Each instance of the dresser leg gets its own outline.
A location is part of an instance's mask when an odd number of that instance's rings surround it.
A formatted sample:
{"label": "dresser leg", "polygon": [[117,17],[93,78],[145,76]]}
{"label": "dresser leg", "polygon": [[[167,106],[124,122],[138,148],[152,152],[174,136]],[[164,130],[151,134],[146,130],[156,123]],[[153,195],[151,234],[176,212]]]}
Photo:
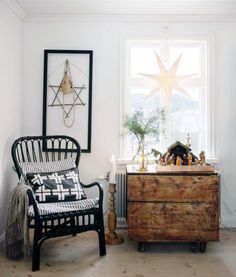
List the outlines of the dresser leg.
{"label": "dresser leg", "polygon": [[205,253],[207,245],[207,242],[200,242],[199,246],[199,250],[201,253]]}
{"label": "dresser leg", "polygon": [[197,241],[195,242],[194,243],[193,241],[192,252],[196,253],[198,252],[205,253],[207,245],[207,242]]}
{"label": "dresser leg", "polygon": [[193,241],[191,250],[193,253],[197,253],[198,251],[198,242],[194,242]]}
{"label": "dresser leg", "polygon": [[138,251],[140,252],[144,252],[145,250],[145,243],[143,242],[138,242]]}

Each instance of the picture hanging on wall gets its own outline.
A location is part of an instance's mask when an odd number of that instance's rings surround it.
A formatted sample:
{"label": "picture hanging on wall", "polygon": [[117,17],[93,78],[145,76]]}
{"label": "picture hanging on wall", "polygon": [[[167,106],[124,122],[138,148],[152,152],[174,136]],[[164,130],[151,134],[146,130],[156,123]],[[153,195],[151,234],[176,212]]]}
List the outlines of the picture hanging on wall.
{"label": "picture hanging on wall", "polygon": [[[92,109],[92,78],[93,56],[93,51],[89,50],[44,50],[44,76],[43,99],[43,135],[67,135],[76,139],[80,144],[82,152],[91,153],[91,131]],[[50,151],[49,146],[46,150]]]}

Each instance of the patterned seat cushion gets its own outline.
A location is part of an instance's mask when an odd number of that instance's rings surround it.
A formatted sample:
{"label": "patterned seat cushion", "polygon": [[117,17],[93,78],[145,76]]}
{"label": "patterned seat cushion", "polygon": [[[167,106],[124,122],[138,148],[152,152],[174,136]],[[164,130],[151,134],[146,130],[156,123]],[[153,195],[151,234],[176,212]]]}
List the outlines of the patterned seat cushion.
{"label": "patterned seat cushion", "polygon": [[[46,203],[38,203],[39,214],[41,215],[45,215],[61,213],[66,212],[77,211],[90,209],[96,207],[98,204],[98,199],[83,199],[85,200],[73,201],[66,202]],[[28,216],[30,217],[34,217],[34,210],[32,205],[30,205],[28,209]]]}
{"label": "patterned seat cushion", "polygon": [[51,173],[27,173],[26,175],[28,184],[30,185],[35,193],[36,200],[40,203],[46,203],[66,201],[73,201],[87,198],[82,187],[79,180],[79,173],[77,168],[72,168],[74,169],[60,171]]}
{"label": "patterned seat cushion", "polygon": [[21,163],[21,165],[24,177],[25,177],[27,173],[38,173],[53,172],[65,170],[68,170],[76,167],[75,160],[74,158],[69,158],[67,159],[55,161],[41,162],[25,162]]}

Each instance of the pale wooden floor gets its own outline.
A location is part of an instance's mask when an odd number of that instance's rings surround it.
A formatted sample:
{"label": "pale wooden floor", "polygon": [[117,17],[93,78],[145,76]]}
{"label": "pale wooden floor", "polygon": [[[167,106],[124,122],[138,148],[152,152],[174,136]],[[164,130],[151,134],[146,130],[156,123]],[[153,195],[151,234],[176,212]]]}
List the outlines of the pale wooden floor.
{"label": "pale wooden floor", "polygon": [[195,254],[190,251],[190,245],[186,244],[152,244],[147,246],[146,252],[142,253],[137,252],[137,245],[127,239],[126,230],[120,231],[126,239],[124,244],[117,246],[107,246],[107,255],[104,257],[99,257],[97,236],[95,232],[91,232],[80,235],[76,237],[67,237],[50,240],[45,242],[42,247],[41,258],[41,270],[38,272],[31,272],[31,260],[13,261],[9,261],[1,253],[0,258],[0,276],[3,277],[13,276],[18,277],[55,276],[59,277],[64,276],[68,277],[73,276],[87,277],[91,276],[114,277],[118,276],[131,277],[147,277],[151,276],[166,277],[174,276],[187,277],[193,276],[210,277],[227,277],[236,276],[236,230],[221,230],[221,238],[219,243],[209,243],[206,254],[199,253]]}

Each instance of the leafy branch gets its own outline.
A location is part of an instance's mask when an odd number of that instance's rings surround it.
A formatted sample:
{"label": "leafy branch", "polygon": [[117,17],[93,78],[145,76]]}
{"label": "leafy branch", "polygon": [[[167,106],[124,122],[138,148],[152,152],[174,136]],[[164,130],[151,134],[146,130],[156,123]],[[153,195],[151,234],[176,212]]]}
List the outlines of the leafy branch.
{"label": "leafy branch", "polygon": [[144,113],[144,111],[142,110],[136,110],[133,114],[129,115],[126,115],[124,119],[123,124],[124,127],[129,133],[134,134],[137,139],[139,144],[144,143],[145,136],[148,135],[158,135],[160,130],[160,121],[165,119],[165,111],[162,109],[157,108],[159,109],[155,109],[148,113]]}

